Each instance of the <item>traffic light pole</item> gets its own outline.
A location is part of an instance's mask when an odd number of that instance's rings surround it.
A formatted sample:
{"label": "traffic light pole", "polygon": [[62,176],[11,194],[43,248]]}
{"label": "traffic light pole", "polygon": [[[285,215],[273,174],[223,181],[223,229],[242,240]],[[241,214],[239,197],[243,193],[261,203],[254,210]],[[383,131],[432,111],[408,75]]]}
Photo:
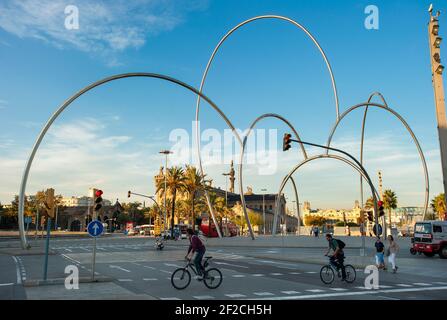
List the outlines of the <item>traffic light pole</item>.
{"label": "traffic light pole", "polygon": [[[377,192],[366,170],[363,166],[355,157],[348,153],[342,150],[330,147],[303,141],[294,139],[289,139],[289,141],[291,141],[306,145],[312,146],[341,153],[347,156],[355,162],[363,173],[364,173],[367,179],[367,181],[370,186],[373,191],[374,189],[373,196],[374,208],[375,214],[375,218],[376,228],[379,229],[378,227],[379,223],[378,218],[378,211],[377,198],[376,194]],[[361,254],[364,255],[365,253],[365,242],[364,235],[362,235],[362,250]],[[378,231],[377,229],[377,235],[379,232]]]}

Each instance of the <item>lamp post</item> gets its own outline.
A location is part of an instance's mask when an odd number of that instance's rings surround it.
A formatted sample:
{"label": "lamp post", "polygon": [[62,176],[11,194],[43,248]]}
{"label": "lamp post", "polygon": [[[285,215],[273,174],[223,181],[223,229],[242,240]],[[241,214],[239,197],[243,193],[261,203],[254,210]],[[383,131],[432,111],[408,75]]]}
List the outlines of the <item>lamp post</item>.
{"label": "lamp post", "polygon": [[165,234],[166,230],[167,212],[166,202],[167,186],[167,167],[168,155],[174,153],[168,150],[163,150],[158,153],[166,155],[165,156],[165,161],[164,180],[164,207],[165,211],[164,213],[163,234]]}
{"label": "lamp post", "polygon": [[262,204],[263,208],[263,232],[264,236],[266,234],[265,221],[265,193],[263,193],[267,191],[267,189],[261,189],[261,192],[263,192],[262,197],[263,195],[263,206]]}
{"label": "lamp post", "polygon": [[228,191],[228,181],[227,177],[230,176],[230,173],[222,173],[223,176],[225,176],[225,202],[227,208],[228,206],[228,201],[227,197]]}
{"label": "lamp post", "polygon": [[436,15],[432,15],[433,7],[431,4],[429,9],[430,21],[428,25],[429,40],[431,68],[432,68],[432,81],[434,89],[435,103],[440,147],[441,157],[441,162],[443,178],[444,196],[444,201],[447,201],[447,132],[447,124],[444,93],[442,73],[443,73],[444,67],[441,63],[440,52],[440,46],[442,39],[439,35],[439,18],[440,12],[438,11]]}

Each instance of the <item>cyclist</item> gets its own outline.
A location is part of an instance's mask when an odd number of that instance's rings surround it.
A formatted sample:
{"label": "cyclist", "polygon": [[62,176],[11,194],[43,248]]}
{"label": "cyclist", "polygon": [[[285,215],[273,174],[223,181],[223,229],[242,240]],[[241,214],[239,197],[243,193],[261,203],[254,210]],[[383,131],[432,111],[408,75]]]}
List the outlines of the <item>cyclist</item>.
{"label": "cyclist", "polygon": [[194,262],[198,275],[197,279],[199,280],[203,280],[203,274],[202,259],[205,253],[206,249],[203,243],[198,236],[194,233],[193,229],[189,228],[187,230],[187,235],[190,242],[190,244],[187,255],[184,257],[189,260],[193,259],[192,258],[192,256],[195,252]]}
{"label": "cyclist", "polygon": [[341,269],[342,273],[342,281],[346,281],[346,273],[344,265],[344,257],[345,259],[343,248],[340,244],[339,240],[338,239],[334,239],[331,234],[326,234],[326,239],[329,243],[329,247],[325,255],[326,256],[328,256],[330,251],[332,250],[334,252],[332,256],[330,256],[330,263],[335,266],[337,270]]}

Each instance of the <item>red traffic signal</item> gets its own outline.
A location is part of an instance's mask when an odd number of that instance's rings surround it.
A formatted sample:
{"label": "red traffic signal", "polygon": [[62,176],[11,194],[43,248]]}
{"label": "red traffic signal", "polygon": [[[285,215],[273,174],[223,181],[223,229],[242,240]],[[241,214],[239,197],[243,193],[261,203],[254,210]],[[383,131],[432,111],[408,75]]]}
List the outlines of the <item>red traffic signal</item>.
{"label": "red traffic signal", "polygon": [[102,190],[96,190],[95,195],[97,197],[102,197],[100,196],[104,193],[103,192]]}
{"label": "red traffic signal", "polygon": [[377,204],[379,207],[383,206],[383,200],[382,202],[381,200],[377,202]]}
{"label": "red traffic signal", "polygon": [[291,147],[291,141],[292,135],[287,133],[284,134],[283,143],[283,151],[288,151]]}
{"label": "red traffic signal", "polygon": [[99,189],[95,191],[94,196],[95,197],[94,202],[94,211],[99,211],[102,207],[102,201],[103,201],[102,197],[103,191]]}
{"label": "red traffic signal", "polygon": [[131,191],[128,191],[128,198],[132,197],[131,196]]}

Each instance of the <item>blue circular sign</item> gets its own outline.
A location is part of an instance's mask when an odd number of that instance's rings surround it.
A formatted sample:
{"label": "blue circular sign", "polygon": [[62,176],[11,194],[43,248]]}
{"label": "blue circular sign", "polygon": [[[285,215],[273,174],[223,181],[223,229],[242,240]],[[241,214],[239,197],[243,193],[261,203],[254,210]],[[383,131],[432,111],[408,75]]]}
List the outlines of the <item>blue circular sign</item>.
{"label": "blue circular sign", "polygon": [[103,225],[100,221],[96,220],[94,220],[89,223],[87,227],[87,230],[90,236],[94,237],[98,237],[99,236],[103,233],[104,229]]}
{"label": "blue circular sign", "polygon": [[[377,226],[376,224],[375,226],[374,224],[373,231],[376,236],[380,236],[382,233],[383,232],[382,227],[379,223]],[[377,227],[378,226],[378,233],[377,231]]]}

